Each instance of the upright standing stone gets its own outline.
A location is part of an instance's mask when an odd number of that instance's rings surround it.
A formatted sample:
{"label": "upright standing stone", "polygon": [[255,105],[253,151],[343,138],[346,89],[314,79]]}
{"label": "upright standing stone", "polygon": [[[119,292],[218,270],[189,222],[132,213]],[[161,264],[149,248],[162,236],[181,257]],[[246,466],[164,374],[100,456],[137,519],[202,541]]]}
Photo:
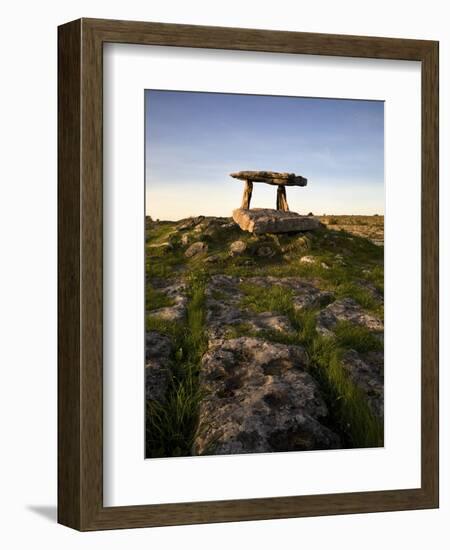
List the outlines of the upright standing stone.
{"label": "upright standing stone", "polygon": [[277,191],[277,198],[276,209],[279,210],[285,211],[289,211],[289,209],[286,196],[286,189],[284,185],[279,185]]}
{"label": "upright standing stone", "polygon": [[252,194],[253,186],[253,182],[249,180],[245,180],[243,197],[242,200],[241,208],[244,209],[249,209],[250,207],[250,203]]}

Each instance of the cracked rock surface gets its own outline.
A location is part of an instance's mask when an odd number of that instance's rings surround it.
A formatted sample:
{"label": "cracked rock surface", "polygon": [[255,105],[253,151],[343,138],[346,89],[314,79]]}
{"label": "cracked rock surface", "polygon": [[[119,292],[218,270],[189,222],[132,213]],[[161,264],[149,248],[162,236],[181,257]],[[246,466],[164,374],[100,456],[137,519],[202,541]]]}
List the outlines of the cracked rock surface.
{"label": "cracked rock surface", "polygon": [[204,419],[206,428],[199,431],[194,446],[194,454],[226,454],[338,448],[340,444],[339,437],[320,422],[327,414],[327,409],[315,381],[306,371],[308,356],[302,347],[277,344],[254,338],[242,337],[214,344],[209,349],[202,360],[201,386],[207,393],[200,406],[200,425]]}
{"label": "cracked rock surface", "polygon": [[[155,402],[154,427],[162,406],[168,427],[181,442],[171,447],[157,441],[146,456],[178,456],[295,451],[379,446],[383,444],[384,393],[383,310],[383,250],[366,239],[335,230],[336,218],[329,216],[325,228],[312,216],[292,216],[290,220],[267,220],[264,213],[253,209],[260,225],[256,230],[242,226],[239,220],[212,216],[199,216],[172,222],[146,220],[146,280],[148,285],[146,321],[145,388],[147,402]],[[347,216],[345,222],[360,231],[373,221]],[[367,424],[376,435],[369,443],[363,436]],[[354,429],[351,424],[358,414],[367,423]],[[357,396],[356,403],[345,404],[347,387],[348,394]],[[186,438],[183,431],[188,423],[190,427]],[[362,438],[355,444],[353,433]],[[377,237],[381,227],[376,219]],[[175,408],[179,396],[181,409]],[[347,404],[351,414],[344,415]],[[284,229],[275,233],[266,229]]]}
{"label": "cracked rock surface", "polygon": [[146,399],[160,402],[164,401],[171,374],[169,364],[172,351],[172,344],[170,339],[166,336],[154,331],[146,332],[145,384]]}
{"label": "cracked rock surface", "polygon": [[369,313],[359,306],[355,300],[351,298],[345,298],[340,300],[337,300],[329,305],[318,314],[317,319],[317,330],[324,335],[332,335],[333,329],[339,321],[347,321],[364,327],[372,331],[383,333],[384,325],[383,321],[374,315]]}

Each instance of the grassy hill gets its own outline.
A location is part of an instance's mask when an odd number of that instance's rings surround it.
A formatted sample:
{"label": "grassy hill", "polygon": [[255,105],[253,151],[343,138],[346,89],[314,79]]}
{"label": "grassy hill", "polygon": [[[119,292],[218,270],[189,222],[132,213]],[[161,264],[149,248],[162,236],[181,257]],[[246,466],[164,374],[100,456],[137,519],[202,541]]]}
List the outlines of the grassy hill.
{"label": "grassy hill", "polygon": [[200,217],[171,222],[146,219],[146,331],[147,438],[146,451],[148,457],[241,452],[260,452],[379,446],[383,444],[383,311],[384,279],[383,216],[328,216],[321,218],[324,227],[314,232],[256,236],[242,230],[230,218]]}

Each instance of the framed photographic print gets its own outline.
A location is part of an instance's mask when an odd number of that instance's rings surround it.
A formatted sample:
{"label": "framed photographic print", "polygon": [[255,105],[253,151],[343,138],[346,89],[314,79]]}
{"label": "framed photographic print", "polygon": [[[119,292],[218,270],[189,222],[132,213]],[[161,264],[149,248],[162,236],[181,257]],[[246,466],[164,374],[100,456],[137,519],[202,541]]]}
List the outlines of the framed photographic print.
{"label": "framed photographic print", "polygon": [[59,257],[58,522],[82,531],[430,508],[438,507],[438,42],[428,41],[87,19],[81,19],[59,27],[58,253]]}

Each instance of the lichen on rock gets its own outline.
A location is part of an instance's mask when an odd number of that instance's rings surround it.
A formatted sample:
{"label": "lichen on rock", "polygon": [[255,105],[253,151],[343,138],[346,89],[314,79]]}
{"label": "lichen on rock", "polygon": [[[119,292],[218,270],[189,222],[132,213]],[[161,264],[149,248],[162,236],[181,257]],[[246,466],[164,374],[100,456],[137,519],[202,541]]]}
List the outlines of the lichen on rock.
{"label": "lichen on rock", "polygon": [[366,311],[352,298],[345,298],[335,301],[329,305],[318,314],[317,319],[317,330],[324,335],[332,335],[333,329],[339,321],[345,321],[362,326],[372,331],[382,333],[384,328],[384,322],[374,315]]}
{"label": "lichen on rock", "polygon": [[292,451],[339,448],[341,440],[323,422],[327,418],[328,411],[317,384],[307,371],[308,357],[303,347],[278,344],[251,337],[242,337],[214,343],[202,359],[200,383],[206,395],[200,406],[200,426],[193,450],[195,454],[229,454],[259,452]]}

